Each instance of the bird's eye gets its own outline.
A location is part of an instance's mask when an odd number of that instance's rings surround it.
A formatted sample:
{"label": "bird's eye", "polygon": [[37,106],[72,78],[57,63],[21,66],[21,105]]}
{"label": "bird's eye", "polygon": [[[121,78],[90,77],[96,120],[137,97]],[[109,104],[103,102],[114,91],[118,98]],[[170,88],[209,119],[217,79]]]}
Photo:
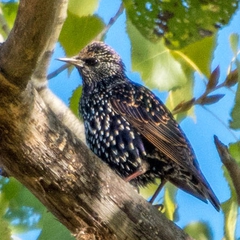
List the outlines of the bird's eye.
{"label": "bird's eye", "polygon": [[98,64],[98,60],[95,58],[88,58],[84,59],[85,63],[89,66],[96,66]]}

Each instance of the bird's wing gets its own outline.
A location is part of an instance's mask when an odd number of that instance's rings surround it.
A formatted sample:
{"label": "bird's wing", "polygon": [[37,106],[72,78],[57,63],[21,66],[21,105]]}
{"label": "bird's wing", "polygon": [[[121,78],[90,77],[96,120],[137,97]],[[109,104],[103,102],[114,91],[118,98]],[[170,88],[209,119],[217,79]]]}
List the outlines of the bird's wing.
{"label": "bird's wing", "polygon": [[198,170],[198,165],[195,159],[195,156],[190,145],[178,124],[174,119],[172,115],[160,100],[149,90],[142,86],[132,84],[130,88],[127,84],[120,87],[116,87],[111,91],[115,91],[111,100],[111,104],[114,111],[124,116],[127,121],[133,126],[151,143],[168,157],[178,164],[190,170],[194,164]]}

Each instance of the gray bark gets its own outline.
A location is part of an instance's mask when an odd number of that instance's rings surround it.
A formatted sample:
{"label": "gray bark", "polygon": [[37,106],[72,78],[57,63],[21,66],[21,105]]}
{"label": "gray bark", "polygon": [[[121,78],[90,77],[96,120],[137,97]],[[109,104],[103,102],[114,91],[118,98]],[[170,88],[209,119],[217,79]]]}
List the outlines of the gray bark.
{"label": "gray bark", "polygon": [[[67,1],[63,0],[21,0],[17,17],[14,27],[5,43],[1,46],[0,59],[0,164],[9,175],[14,177],[27,187],[78,239],[172,239],[191,239],[173,223],[167,219],[139,195],[134,190],[130,185],[122,180],[91,152],[79,138],[83,131],[77,120],[73,118],[66,108],[61,106],[57,107],[60,101],[49,101],[49,93],[52,99],[57,98],[47,89],[46,78],[46,70],[50,56],[58,37],[66,12]],[[73,119],[74,124],[69,124],[69,119]],[[62,115],[59,109],[65,109]],[[74,128],[81,129],[75,132]]]}

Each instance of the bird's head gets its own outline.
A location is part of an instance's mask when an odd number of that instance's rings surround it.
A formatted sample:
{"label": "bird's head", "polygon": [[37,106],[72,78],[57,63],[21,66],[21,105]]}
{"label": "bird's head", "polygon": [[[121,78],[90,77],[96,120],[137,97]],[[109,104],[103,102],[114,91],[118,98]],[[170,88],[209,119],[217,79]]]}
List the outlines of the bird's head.
{"label": "bird's head", "polygon": [[111,48],[107,45],[102,42],[95,41],[88,45],[83,49],[82,49],[78,55],[71,58],[59,58],[58,60],[66,62],[75,66],[78,70],[83,79],[84,83],[89,84],[96,82],[103,81],[110,78],[115,77],[120,77],[124,76],[124,65],[119,55]]}

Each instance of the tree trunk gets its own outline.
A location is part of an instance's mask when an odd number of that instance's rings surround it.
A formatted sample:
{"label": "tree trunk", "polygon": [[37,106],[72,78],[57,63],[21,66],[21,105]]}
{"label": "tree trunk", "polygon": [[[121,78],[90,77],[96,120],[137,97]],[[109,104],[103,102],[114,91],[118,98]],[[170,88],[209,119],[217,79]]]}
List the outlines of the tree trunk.
{"label": "tree trunk", "polygon": [[[14,27],[5,43],[1,46],[0,61],[0,164],[9,175],[14,177],[27,187],[78,239],[167,239],[191,239],[173,223],[166,218],[134,191],[131,185],[123,181],[89,150],[79,139],[72,130],[76,127],[81,129],[81,125],[74,120],[75,124],[66,126],[67,122],[61,120],[72,118],[68,111],[64,112],[65,117],[60,118],[59,109],[67,109],[61,106],[56,107],[56,101],[52,106],[47,95],[51,93],[46,89],[46,68],[66,13],[67,2],[63,0],[21,0],[18,13]],[[78,136],[83,131],[77,131]],[[51,99],[56,98],[51,95]]]}

